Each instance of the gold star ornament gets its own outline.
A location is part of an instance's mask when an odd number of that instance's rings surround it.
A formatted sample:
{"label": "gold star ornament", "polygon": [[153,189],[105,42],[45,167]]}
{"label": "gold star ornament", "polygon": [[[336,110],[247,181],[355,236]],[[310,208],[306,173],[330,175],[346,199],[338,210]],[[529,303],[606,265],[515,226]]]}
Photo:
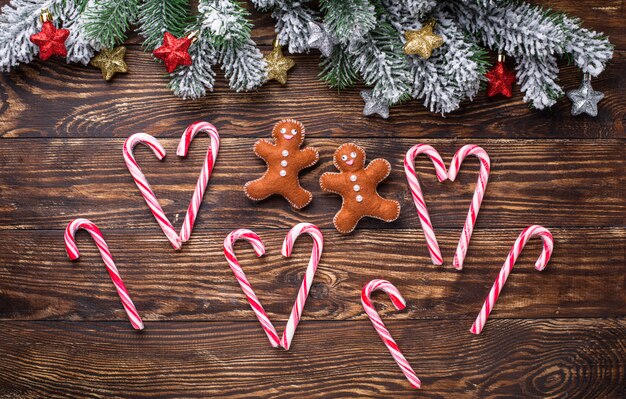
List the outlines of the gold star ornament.
{"label": "gold star ornament", "polygon": [[444,41],[442,37],[433,33],[433,29],[435,25],[435,21],[431,21],[418,30],[409,30],[404,33],[406,41],[404,48],[404,53],[408,55],[412,55],[416,54],[425,59],[430,58],[433,50],[443,45]]}
{"label": "gold star ornament", "polygon": [[126,73],[128,70],[127,65],[124,60],[126,48],[122,46],[111,49],[102,49],[100,53],[91,60],[91,65],[97,68],[101,69],[103,78],[108,81],[113,77],[115,73]]}
{"label": "gold star ornament", "polygon": [[267,63],[267,80],[275,80],[284,86],[287,82],[287,71],[291,69],[295,65],[295,61],[293,59],[285,57],[282,52],[282,47],[278,44],[278,40],[275,38],[273,45],[273,50],[267,54],[266,54],[264,58]]}

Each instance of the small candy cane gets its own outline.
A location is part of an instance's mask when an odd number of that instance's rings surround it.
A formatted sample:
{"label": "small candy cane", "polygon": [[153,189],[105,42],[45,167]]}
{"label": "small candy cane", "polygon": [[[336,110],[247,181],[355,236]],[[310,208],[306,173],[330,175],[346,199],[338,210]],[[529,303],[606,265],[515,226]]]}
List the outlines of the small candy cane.
{"label": "small candy cane", "polygon": [[173,247],[178,250],[181,248],[182,243],[178,234],[162,209],[151,187],[134,157],[133,151],[135,146],[140,143],[144,144],[150,148],[158,159],[162,160],[166,154],[165,150],[156,138],[145,133],[137,133],[130,136],[125,142],[123,148],[123,154],[126,165],[149,208]]}
{"label": "small candy cane", "polygon": [[486,322],[515,263],[529,239],[535,236],[540,236],[543,242],[543,248],[540,256],[535,265],[536,270],[541,271],[545,269],[550,259],[553,249],[553,239],[552,234],[542,226],[534,225],[528,227],[521,233],[512,247],[483,305],[481,310],[471,328],[470,332],[474,334],[480,334]]}
{"label": "small candy cane", "polygon": [[467,216],[457,248],[453,262],[453,266],[458,270],[462,270],[464,261],[474,227],[485,192],[487,186],[490,170],[490,159],[487,153],[480,147],[476,145],[465,145],[456,152],[448,170],[448,176],[451,181],[455,180],[457,176],[463,160],[469,155],[474,155],[480,160],[480,170],[471,204]]}
{"label": "small candy cane", "polygon": [[434,265],[442,265],[443,261],[439,246],[437,241],[419,182],[415,171],[414,160],[419,154],[427,154],[433,163],[439,182],[443,182],[448,178],[445,165],[440,155],[433,147],[423,144],[417,144],[407,151],[404,162],[404,166],[405,172],[421,225],[424,232],[429,252]]}
{"label": "small candy cane", "polygon": [[313,239],[313,247],[310,259],[300,288],[281,340],[281,344],[285,350],[289,350],[293,336],[297,327],[311,287],[321,256],[323,249],[323,235],[317,226],[309,223],[299,223],[288,232],[284,240],[282,250],[282,255],[286,257],[291,257],[293,246],[296,240],[301,234],[306,233],[310,235]]}
{"label": "small candy cane", "polygon": [[375,279],[366,284],[362,290],[361,299],[364,310],[369,317],[375,329],[390,352],[392,356],[406,377],[413,387],[419,389],[421,386],[421,382],[407,360],[402,353],[378,314],[371,300],[372,291],[381,290],[388,294],[393,304],[397,310],[402,310],[406,307],[406,303],[397,288],[389,282],[385,280]]}
{"label": "small candy cane", "polygon": [[204,131],[208,133],[211,141],[191,200],[180,232],[180,239],[183,243],[189,240],[199,209],[219,151],[220,139],[217,129],[211,124],[207,122],[196,122],[187,127],[183,134],[176,152],[178,156],[186,157],[190,144],[193,139],[199,132]]}
{"label": "small candy cane", "polygon": [[224,254],[239,284],[247,298],[249,303],[257,317],[270,342],[273,347],[278,347],[280,343],[277,331],[271,322],[259,300],[253,290],[234,253],[233,244],[240,239],[245,239],[251,244],[257,256],[262,256],[265,252],[265,248],[259,236],[251,230],[245,229],[239,229],[229,233],[224,242]]}
{"label": "small candy cane", "polygon": [[125,310],[134,329],[143,330],[144,326],[143,322],[136,309],[120,276],[111,254],[99,228],[93,223],[87,219],[79,218],[69,223],[65,231],[64,235],[66,250],[68,255],[71,260],[75,260],[79,258],[80,254],[75,241],[75,235],[78,229],[82,229],[86,230],[94,240],[116,289],[119,295]]}

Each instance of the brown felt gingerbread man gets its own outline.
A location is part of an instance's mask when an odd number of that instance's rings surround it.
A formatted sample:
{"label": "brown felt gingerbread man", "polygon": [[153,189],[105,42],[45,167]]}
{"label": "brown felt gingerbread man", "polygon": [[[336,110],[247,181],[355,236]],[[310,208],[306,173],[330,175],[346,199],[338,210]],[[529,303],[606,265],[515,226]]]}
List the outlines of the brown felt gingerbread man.
{"label": "brown felt gingerbread man", "polygon": [[255,154],[266,162],[267,170],[261,178],[248,182],[244,185],[244,191],[249,198],[256,201],[264,199],[274,194],[282,195],[295,209],[301,209],[310,203],[312,199],[312,193],[301,187],[299,180],[299,171],[314,165],[320,159],[317,149],[309,147],[300,149],[305,137],[305,129],[301,123],[292,119],[286,119],[278,122],[272,130],[273,143],[264,139],[257,141],[254,147]]}
{"label": "brown felt gingerbread man", "polygon": [[334,154],[334,165],[341,173],[335,173],[325,172],[320,179],[320,185],[323,190],[341,195],[343,202],[342,207],[333,220],[336,229],[342,233],[349,233],[353,231],[360,219],[367,216],[377,218],[389,222],[396,220],[400,213],[400,202],[383,198],[377,193],[377,186],[389,175],[391,168],[389,162],[381,158],[373,160],[365,169],[366,154],[364,150],[356,144],[347,143],[340,146]]}

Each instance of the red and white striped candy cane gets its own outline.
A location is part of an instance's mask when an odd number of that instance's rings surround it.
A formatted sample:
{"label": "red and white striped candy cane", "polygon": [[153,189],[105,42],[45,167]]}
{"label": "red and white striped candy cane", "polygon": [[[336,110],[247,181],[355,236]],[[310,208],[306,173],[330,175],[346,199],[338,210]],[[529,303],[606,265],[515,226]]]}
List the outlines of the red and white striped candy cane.
{"label": "red and white striped candy cane", "polygon": [[180,239],[183,243],[189,240],[199,209],[219,151],[220,139],[217,129],[211,123],[200,121],[202,122],[196,122],[187,127],[182,136],[177,149],[177,156],[186,157],[191,141],[199,132],[204,131],[208,133],[210,138],[210,145],[208,148],[204,163],[202,168],[181,229],[180,235]]}
{"label": "red and white striped candy cane", "polygon": [[381,290],[388,294],[393,304],[397,310],[403,310],[406,306],[406,302],[396,287],[386,280],[376,279],[366,284],[362,290],[361,299],[364,310],[370,319],[375,329],[390,352],[392,356],[406,377],[413,387],[419,389],[421,386],[421,382],[407,360],[402,353],[378,314],[371,300],[372,291]]}
{"label": "red and white striped candy cane", "polygon": [[110,276],[119,295],[125,310],[134,329],[143,330],[144,326],[143,322],[136,309],[120,276],[111,254],[101,232],[97,226],[87,219],[80,218],[74,220],[67,225],[64,235],[66,250],[68,255],[71,260],[76,260],[81,256],[75,241],[75,235],[78,229],[85,229],[91,236],[95,242]]}
{"label": "red and white striped candy cane", "polygon": [[443,261],[441,253],[433,228],[428,211],[415,169],[414,160],[419,154],[427,154],[433,163],[439,182],[443,182],[448,178],[445,165],[440,155],[431,145],[417,144],[407,151],[404,162],[404,167],[406,176],[422,227],[433,264],[438,265],[442,265]]}
{"label": "red and white striped candy cane", "polygon": [[288,232],[284,240],[282,248],[282,255],[286,257],[291,256],[294,243],[301,234],[306,233],[312,237],[313,241],[313,247],[310,259],[301,285],[281,339],[281,344],[285,350],[289,350],[295,331],[299,323],[301,315],[307,299],[321,256],[323,249],[323,235],[317,226],[309,223],[299,223]]}
{"label": "red and white striped candy cane", "polygon": [[480,170],[471,204],[466,219],[453,261],[453,266],[458,270],[462,269],[464,261],[474,227],[485,192],[487,186],[490,170],[490,159],[485,150],[476,145],[465,145],[456,152],[448,170],[448,176],[451,181],[455,180],[457,176],[463,160],[469,155],[474,155],[480,160]]}
{"label": "red and white striped candy cane", "polygon": [[259,236],[251,230],[245,229],[237,229],[230,233],[226,238],[224,242],[224,253],[227,261],[248,300],[249,303],[257,317],[270,342],[273,347],[278,347],[280,343],[277,331],[271,322],[259,300],[253,290],[234,253],[233,244],[240,239],[245,239],[251,244],[257,256],[262,256],[265,252],[265,248]]}
{"label": "red and white striped candy cane", "polygon": [[538,225],[534,225],[528,227],[521,233],[512,247],[483,305],[481,310],[471,328],[470,332],[474,334],[480,334],[486,322],[515,263],[529,239],[535,236],[540,236],[543,242],[543,248],[540,256],[536,262],[535,266],[536,270],[540,271],[544,270],[548,263],[552,254],[553,248],[553,238],[551,233],[543,227]]}
{"label": "red and white striped candy cane", "polygon": [[151,187],[134,157],[133,151],[135,146],[140,143],[145,145],[150,148],[158,159],[162,160],[166,154],[165,150],[156,138],[145,133],[136,133],[127,138],[123,147],[123,154],[126,165],[149,208],[173,247],[178,250],[181,248],[181,239],[162,209]]}

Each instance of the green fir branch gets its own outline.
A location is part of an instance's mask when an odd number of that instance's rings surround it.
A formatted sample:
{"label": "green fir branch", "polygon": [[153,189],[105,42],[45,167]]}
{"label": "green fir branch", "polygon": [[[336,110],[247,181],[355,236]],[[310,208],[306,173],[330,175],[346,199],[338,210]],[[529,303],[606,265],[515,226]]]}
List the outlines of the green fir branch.
{"label": "green fir branch", "polygon": [[336,45],[332,53],[329,58],[323,58],[320,63],[322,70],[318,76],[331,87],[341,90],[354,86],[358,78],[357,73],[353,66],[353,59],[343,47],[344,46]]}
{"label": "green fir branch", "polygon": [[162,43],[163,33],[168,32],[177,37],[181,37],[186,33],[186,29],[191,21],[189,5],[187,0],[143,0],[139,7],[139,32],[145,39],[143,45],[146,50],[152,51]]}
{"label": "green fir branch", "polygon": [[89,38],[96,40],[106,47],[112,48],[122,43],[126,38],[126,33],[130,26],[136,21],[139,7],[138,0],[100,0],[96,2],[89,2],[85,9],[86,16],[85,29],[86,33]]}

